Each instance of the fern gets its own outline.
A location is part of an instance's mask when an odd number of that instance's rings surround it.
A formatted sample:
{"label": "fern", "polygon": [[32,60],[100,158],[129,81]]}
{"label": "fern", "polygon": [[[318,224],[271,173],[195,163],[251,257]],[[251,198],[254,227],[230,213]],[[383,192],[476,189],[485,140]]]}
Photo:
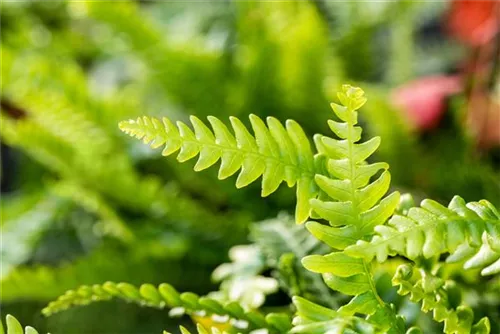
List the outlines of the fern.
{"label": "fern", "polygon": [[432,311],[434,319],[439,322],[444,322],[444,332],[448,334],[452,333],[463,334],[470,333],[477,334],[490,333],[490,328],[489,319],[485,317],[473,325],[474,314],[471,308],[460,304],[460,294],[459,289],[453,281],[446,281],[438,277],[432,275],[423,270],[420,270],[420,276],[416,283],[413,284],[409,281],[414,273],[412,266],[406,264],[399,267],[392,281],[394,285],[399,286],[398,294],[403,295],[410,294],[410,300],[414,302],[422,302],[422,311],[427,312]]}
{"label": "fern", "polygon": [[[380,138],[376,137],[359,144],[362,129],[357,124],[358,110],[366,101],[363,90],[345,85],[338,96],[343,105],[332,104],[333,111],[342,122],[328,121],[331,130],[341,139],[336,139],[319,135],[315,136],[315,142],[318,150],[325,158],[328,171],[331,176],[316,175],[315,180],[319,187],[325,194],[322,199],[311,199],[311,207],[320,217],[328,221],[331,226],[326,226],[316,222],[309,222],[306,226],[312,234],[333,248],[342,250],[356,241],[370,236],[375,226],[383,224],[393,213],[399,203],[399,193],[396,192],[382,199],[389,187],[390,177],[387,163],[375,163],[369,164],[364,161],[376,150],[380,143]],[[376,318],[380,317],[387,318],[386,331],[401,332],[401,321],[381,299],[376,291],[369,262],[351,257],[343,252],[333,252],[326,255],[313,255],[305,257],[302,262],[307,269],[321,274],[329,287],[344,294],[354,296],[350,303],[337,310],[343,316],[352,316],[356,314],[364,314]],[[374,182],[369,180],[381,170],[383,171]]]}
{"label": "fern", "polygon": [[13,316],[9,314],[6,316],[6,320],[7,329],[6,333],[1,322],[0,320],[0,334],[39,334],[37,330],[30,326],[26,326],[24,331],[22,327],[22,326],[18,320]]}
{"label": "fern", "polygon": [[396,215],[390,219],[388,225],[376,227],[377,235],[370,241],[360,241],[356,244],[347,248],[345,253],[370,261],[375,257],[380,261],[384,261],[388,256],[401,255],[413,260],[423,257],[428,258],[451,252],[447,262],[456,262],[467,261],[463,264],[465,269],[482,268],[481,275],[491,275],[500,272],[500,245],[498,241],[500,233],[500,214],[494,206],[487,201],[465,203],[463,199],[457,196],[452,200],[447,208],[432,200],[423,200],[421,207],[411,208],[406,215]]}
{"label": "fern", "polygon": [[192,315],[198,315],[205,314],[214,315],[213,320],[223,323],[230,323],[241,331],[247,332],[253,329],[265,328],[272,333],[279,333],[289,330],[290,322],[286,314],[269,314],[265,316],[255,311],[245,311],[238,303],[232,302],[223,305],[213,298],[202,297],[190,292],[178,293],[171,285],[164,283],[156,287],[150,284],[144,284],[137,288],[127,283],[119,283],[107,282],[102,285],[82,286],[74,291],[70,290],[56,300],[50,303],[41,311],[44,315],[48,316],[76,305],[86,305],[93,302],[108,300],[112,298],[117,298],[136,303],[142,306],[161,308],[170,307],[170,315],[178,315],[186,313]]}
{"label": "fern", "polygon": [[296,122],[289,120],[286,124],[286,128],[276,119],[272,117],[267,117],[267,127],[259,117],[251,114],[250,119],[254,133],[253,137],[240,120],[234,117],[230,117],[233,133],[217,118],[208,116],[212,129],[208,128],[201,120],[194,116],[190,117],[194,132],[184,123],[178,121],[176,127],[169,119],[165,118],[161,121],[155,118],[141,117],[136,120],[125,121],[120,123],[120,129],[130,135],[142,140],[155,148],[166,145],[161,154],[168,155],[180,150],[176,160],[183,162],[200,155],[194,168],[197,172],[214,165],[217,161],[222,160],[218,175],[219,179],[225,179],[240,170],[236,183],[237,188],[246,186],[262,176],[262,196],[267,196],[275,191],[284,180],[290,188],[297,184],[297,197],[296,220],[300,223],[305,221],[310,213],[309,199],[316,197],[318,191],[313,179],[316,173],[315,162],[308,140],[300,126]]}

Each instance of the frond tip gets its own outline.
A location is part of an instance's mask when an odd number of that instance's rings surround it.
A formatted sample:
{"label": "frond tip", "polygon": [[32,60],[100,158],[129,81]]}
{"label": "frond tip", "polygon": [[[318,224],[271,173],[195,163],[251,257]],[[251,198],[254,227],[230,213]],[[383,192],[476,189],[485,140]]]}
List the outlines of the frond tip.
{"label": "frond tip", "polygon": [[262,196],[267,196],[275,191],[284,180],[290,188],[297,184],[297,196],[296,221],[302,223],[309,217],[310,209],[309,200],[316,197],[318,190],[314,178],[316,171],[314,158],[309,141],[299,124],[292,120],[288,120],[285,127],[275,118],[271,117],[266,118],[267,126],[257,115],[250,115],[250,120],[254,135],[252,135],[238,118],[230,117],[232,131],[222,122],[217,118],[212,116],[208,117],[211,129],[195,116],[190,117],[193,130],[183,122],[178,121],[175,126],[168,118],[158,119],[145,116],[133,120],[123,121],[118,125],[122,131],[132,136],[142,140],[154,148],[164,145],[163,155],[168,156],[178,151],[177,160],[183,162],[198,156],[198,160],[194,168],[195,171],[201,171],[221,161],[218,175],[219,179],[224,179],[240,171],[235,186],[239,188],[249,185],[262,175]]}

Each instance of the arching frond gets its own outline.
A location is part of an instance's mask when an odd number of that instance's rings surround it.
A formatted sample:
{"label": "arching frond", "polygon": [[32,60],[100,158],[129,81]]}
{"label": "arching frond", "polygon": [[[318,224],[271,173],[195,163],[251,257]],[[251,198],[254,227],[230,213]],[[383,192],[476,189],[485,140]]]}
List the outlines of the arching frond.
{"label": "arching frond", "polygon": [[245,311],[238,303],[232,302],[223,305],[216,300],[208,297],[202,297],[190,292],[178,293],[171,285],[164,283],[156,287],[150,284],[143,284],[139,288],[127,283],[119,283],[107,282],[101,285],[82,286],[75,290],[70,290],[56,300],[48,304],[42,311],[44,315],[49,316],[55,313],[63,311],[73,306],[86,305],[93,302],[109,300],[113,298],[117,298],[144,306],[159,308],[171,308],[171,315],[178,315],[186,313],[191,315],[202,314],[214,315],[213,322],[229,323],[240,326],[239,331],[248,331],[255,329],[264,328],[273,333],[279,333],[289,330],[290,322],[286,314],[269,314],[265,316],[256,311]]}
{"label": "arching frond", "polygon": [[212,116],[208,117],[211,129],[195,116],[190,118],[194,131],[184,123],[178,121],[175,126],[168,118],[158,119],[144,116],[134,120],[120,122],[120,129],[130,135],[142,140],[154,148],[164,146],[162,154],[166,156],[179,151],[177,158],[181,163],[199,155],[194,170],[200,171],[213,165],[221,160],[218,177],[224,179],[240,171],[235,185],[239,188],[246,186],[262,176],[262,196],[267,196],[275,191],[284,180],[291,187],[297,185],[297,201],[296,218],[297,222],[304,222],[310,214],[309,200],[317,195],[318,190],[314,181],[316,171],[314,157],[308,140],[300,126],[292,120],[288,120],[285,127],[276,119],[272,117],[267,117],[267,125],[257,116],[251,114],[250,119],[254,135],[250,133],[240,120],[234,117],[230,118],[232,131],[218,119]]}
{"label": "arching frond", "polygon": [[420,207],[411,208],[406,216],[396,215],[390,219],[387,226],[379,226],[375,227],[377,234],[369,241],[361,241],[345,250],[347,254],[370,261],[375,257],[380,261],[384,261],[388,256],[401,255],[413,260],[422,257],[427,258],[446,253],[451,253],[446,262],[464,262],[464,269],[482,268],[481,275],[490,275],[500,272],[500,213],[492,204],[485,200],[467,203],[462,198],[455,196],[447,208],[432,200],[424,200]]}
{"label": "arching frond", "polygon": [[489,320],[486,316],[474,324],[474,313],[471,308],[461,304],[460,300],[458,288],[453,281],[446,281],[438,277],[432,275],[423,270],[419,270],[417,282],[413,283],[410,280],[414,274],[413,266],[404,264],[400,266],[392,280],[393,285],[399,286],[398,294],[403,295],[409,295],[411,301],[423,304],[421,307],[424,312],[432,311],[434,319],[439,322],[444,322],[444,333],[449,334],[486,334],[490,332],[490,325]]}

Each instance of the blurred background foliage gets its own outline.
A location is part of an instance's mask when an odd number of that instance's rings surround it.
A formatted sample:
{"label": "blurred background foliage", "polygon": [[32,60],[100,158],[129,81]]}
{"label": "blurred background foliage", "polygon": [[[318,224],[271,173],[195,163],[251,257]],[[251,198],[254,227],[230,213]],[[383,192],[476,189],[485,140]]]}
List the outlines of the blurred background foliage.
{"label": "blurred background foliage", "polygon": [[[498,37],[486,38],[468,35],[471,25],[482,24],[495,5],[482,16],[466,14],[464,1],[444,2],[389,1],[385,2],[334,2],[318,0],[295,2],[247,2],[226,0],[198,2],[108,1],[26,1],[1,3],[1,139],[2,143],[1,200],[1,304],[3,313],[13,313],[23,322],[53,333],[151,333],[172,327],[172,322],[160,311],[138,309],[125,303],[98,304],[45,319],[38,312],[45,303],[77,285],[115,281],[169,283],[178,289],[204,293],[217,289],[216,281],[223,281],[219,293],[248,302],[249,307],[259,306],[270,293],[265,305],[272,308],[289,304],[288,294],[303,293],[322,304],[336,303],[335,297],[327,298],[317,277],[302,277],[296,261],[316,246],[305,240],[282,213],[276,221],[258,222],[277,216],[283,209],[293,213],[294,194],[284,188],[264,200],[257,185],[237,191],[232,180],[218,182],[215,169],[194,174],[191,162],[181,165],[122,135],[117,126],[118,121],[147,114],[185,121],[189,115],[227,117],[232,115],[247,119],[248,113],[298,121],[309,135],[327,131],[325,120],[332,116],[328,108],[340,83],[361,85],[370,99],[360,117],[368,136],[379,135],[384,139],[377,160],[390,162],[395,188],[446,202],[459,193],[468,201],[485,198],[500,206],[499,150],[500,128],[498,69]],[[251,244],[243,247],[243,265],[224,265],[211,274],[220,263],[239,260],[237,247],[227,256],[232,245]],[[247,296],[231,294],[238,279],[253,287]],[[278,241],[299,238],[299,249]],[[396,298],[387,286],[387,299]]]}

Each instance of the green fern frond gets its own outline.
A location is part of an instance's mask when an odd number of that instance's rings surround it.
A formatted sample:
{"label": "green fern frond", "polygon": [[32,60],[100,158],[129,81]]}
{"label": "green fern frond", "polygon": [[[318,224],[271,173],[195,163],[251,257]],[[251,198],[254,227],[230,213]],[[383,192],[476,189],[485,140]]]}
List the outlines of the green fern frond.
{"label": "green fern frond", "polygon": [[[262,328],[274,333],[280,333],[289,329],[288,315],[282,314],[269,314],[265,316],[255,311],[245,311],[237,302],[230,302],[224,305],[209,297],[200,297],[192,292],[178,293],[171,285],[164,283],[156,287],[150,284],[142,284],[139,288],[127,283],[119,283],[107,282],[101,285],[82,286],[75,290],[70,290],[56,300],[48,304],[42,311],[44,315],[48,316],[65,310],[73,306],[86,305],[93,302],[109,300],[113,298],[118,298],[144,306],[159,308],[171,308],[171,315],[189,314],[193,315],[204,314],[213,315],[214,322],[225,323],[230,322],[234,325],[242,326],[238,330],[245,331]],[[241,320],[241,323],[230,319]]]}
{"label": "green fern frond", "polygon": [[409,282],[414,274],[413,266],[406,264],[400,266],[392,280],[393,285],[399,286],[398,294],[403,295],[410,295],[410,300],[414,302],[423,304],[421,307],[424,312],[432,311],[434,319],[439,322],[444,322],[444,332],[448,334],[486,334],[490,332],[490,324],[488,318],[484,317],[475,324],[473,324],[474,316],[473,310],[469,307],[460,304],[460,291],[453,281],[446,281],[423,270],[419,270],[419,277],[415,283]]}
{"label": "green fern frond", "polygon": [[297,198],[296,221],[300,223],[305,221],[309,217],[310,211],[309,200],[317,196],[318,190],[313,179],[316,172],[315,163],[309,142],[302,129],[296,122],[289,119],[286,123],[286,128],[276,119],[272,117],[267,117],[267,125],[257,116],[251,115],[250,120],[254,134],[253,136],[238,118],[231,117],[232,132],[218,119],[212,116],[208,117],[212,129],[208,128],[203,122],[194,116],[190,118],[194,131],[184,123],[180,122],[175,126],[169,119],[165,118],[161,121],[155,118],[141,117],[136,120],[123,121],[119,124],[120,130],[141,140],[155,148],[165,145],[162,154],[166,156],[180,150],[176,160],[183,162],[200,155],[194,168],[197,172],[214,165],[217,161],[221,160],[218,177],[224,179],[240,171],[236,183],[237,188],[245,187],[262,175],[262,196],[267,196],[275,191],[284,180],[291,187],[297,184]]}
{"label": "green fern frond", "polygon": [[[383,199],[383,195],[388,191],[390,184],[390,174],[387,170],[388,164],[381,162],[368,164],[364,161],[376,151],[380,143],[380,137],[375,137],[363,143],[359,143],[362,131],[361,127],[357,126],[358,110],[366,101],[363,90],[345,84],[338,96],[343,105],[332,104],[332,109],[342,122],[328,121],[330,128],[340,139],[334,139],[326,136],[316,135],[315,140],[317,150],[327,158],[327,168],[331,177],[316,175],[315,180],[321,190],[328,196],[329,200],[311,199],[311,205],[314,211],[322,218],[328,221],[333,228],[325,228],[314,222],[307,225],[311,233],[332,247],[338,249],[343,249],[357,240],[362,239],[371,234],[375,226],[383,224],[393,213],[399,202],[399,193],[395,192]],[[384,171],[375,181],[369,182],[380,170]]]}
{"label": "green fern frond", "polygon": [[37,330],[30,326],[26,326],[24,331],[22,326],[18,320],[13,316],[9,314],[7,314],[6,319],[6,324],[7,328],[6,333],[1,322],[0,320],[0,334],[39,334]]}
{"label": "green fern frond", "polygon": [[360,257],[369,262],[375,257],[380,261],[384,261],[388,256],[401,255],[413,260],[421,257],[428,258],[446,253],[451,253],[446,262],[461,262],[465,260],[464,269],[482,268],[481,275],[491,275],[500,272],[500,213],[492,204],[485,200],[467,203],[462,198],[455,196],[447,208],[432,200],[425,200],[421,203],[421,207],[411,208],[406,216],[396,215],[390,219],[388,225],[375,227],[377,234],[369,241],[360,241],[355,245],[349,247],[344,251],[351,256]]}
{"label": "green fern frond", "polygon": [[[323,225],[317,222],[309,222],[305,225],[313,235],[333,248],[341,250],[371,235],[375,226],[383,224],[393,213],[399,202],[399,193],[395,192],[383,199],[390,186],[390,174],[386,163],[375,163],[369,164],[364,161],[376,151],[380,143],[380,138],[376,137],[359,144],[362,130],[357,124],[358,110],[366,101],[363,90],[345,84],[337,95],[342,105],[332,104],[333,111],[342,122],[329,121],[330,129],[341,139],[336,139],[319,135],[314,136],[317,150],[325,157],[328,171],[331,177],[316,174],[315,181],[327,199],[311,199],[311,205],[315,213],[329,222],[330,226]],[[343,252],[333,252],[326,255],[311,255],[303,258],[302,263],[310,271],[322,274],[326,284],[332,289],[354,297],[349,303],[338,310],[339,314],[348,317],[358,314],[387,318],[385,325],[393,331],[400,331],[400,321],[391,308],[386,305],[378,295],[375,287],[369,262],[350,256]],[[383,171],[374,182],[370,180],[381,170]]]}

